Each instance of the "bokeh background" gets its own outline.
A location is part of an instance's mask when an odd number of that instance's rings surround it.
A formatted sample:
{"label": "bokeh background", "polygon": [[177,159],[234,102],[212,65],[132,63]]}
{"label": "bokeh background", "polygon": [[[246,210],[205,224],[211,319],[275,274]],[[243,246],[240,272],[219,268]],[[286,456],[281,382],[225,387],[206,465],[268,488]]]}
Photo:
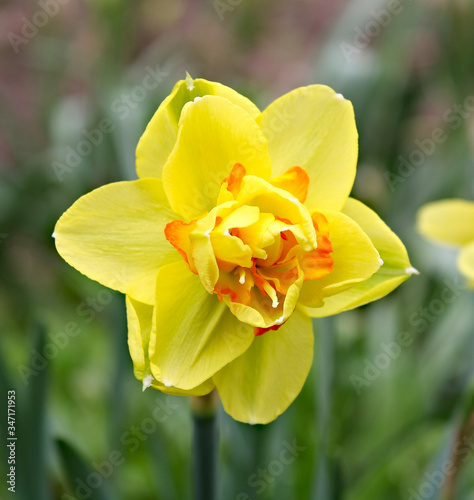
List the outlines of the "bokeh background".
{"label": "bokeh background", "polygon": [[[290,89],[312,83],[327,83],[353,102],[360,138],[360,160],[353,194],[376,210],[406,243],[413,265],[421,271],[384,300],[316,323],[314,367],[301,394],[286,413],[269,426],[249,426],[235,422],[220,411],[221,499],[474,500],[474,294],[465,289],[455,267],[455,252],[424,241],[416,232],[416,210],[425,202],[447,197],[474,198],[474,3],[470,0],[259,0],[47,0],[41,1],[13,0],[0,3],[0,490],[0,498],[24,500],[82,499],[166,500],[191,498],[191,425],[188,400],[149,390],[143,393],[133,374],[127,349],[124,298],[83,277],[58,257],[51,234],[57,219],[78,197],[105,183],[135,178],[134,147],[156,107],[185,73],[225,83],[254,100],[262,108]],[[6,492],[6,391],[17,390],[17,493]],[[281,462],[282,449],[293,448],[293,459]],[[108,129],[102,127],[105,117],[113,123]]]}

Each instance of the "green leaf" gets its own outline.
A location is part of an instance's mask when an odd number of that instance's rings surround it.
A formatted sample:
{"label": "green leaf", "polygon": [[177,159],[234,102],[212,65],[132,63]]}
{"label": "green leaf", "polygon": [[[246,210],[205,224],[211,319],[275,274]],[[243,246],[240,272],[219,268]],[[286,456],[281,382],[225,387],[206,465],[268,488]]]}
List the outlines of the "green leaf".
{"label": "green leaf", "polygon": [[[18,387],[17,394],[17,409],[16,413],[17,429],[17,490],[20,498],[26,500],[46,500],[51,498],[47,481],[48,451],[48,444],[46,414],[49,366],[46,361],[41,368],[32,365],[33,375],[27,378],[25,382],[26,386]],[[33,329],[35,340],[33,350],[33,358],[39,353],[43,353],[46,340],[44,327],[40,325],[34,325]]]}
{"label": "green leaf", "polygon": [[95,500],[116,500],[107,481],[106,477],[113,473],[114,467],[109,461],[107,467],[105,463],[100,465],[100,472],[87,463],[72,446],[62,439],[56,441],[57,446],[62,464],[68,477],[71,490],[71,495],[66,493],[61,496],[62,500],[76,500],[76,498],[91,498]]}

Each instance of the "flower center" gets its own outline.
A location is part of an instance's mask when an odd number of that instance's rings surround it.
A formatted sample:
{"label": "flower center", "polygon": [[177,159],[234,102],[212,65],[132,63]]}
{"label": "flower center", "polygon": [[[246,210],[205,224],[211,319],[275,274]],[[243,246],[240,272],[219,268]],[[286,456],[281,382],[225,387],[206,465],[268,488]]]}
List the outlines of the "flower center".
{"label": "flower center", "polygon": [[255,176],[247,175],[244,167],[237,163],[222,183],[216,207],[207,214],[189,222],[176,220],[167,225],[165,232],[166,237],[181,254],[193,272],[198,275],[209,293],[216,293],[219,299],[225,301],[235,315],[241,320],[255,326],[257,335],[279,327],[285,322],[294,310],[303,281],[322,278],[332,271],[333,261],[327,221],[321,213],[310,214],[303,204],[307,191],[308,177],[302,169],[295,167],[282,176],[269,182]]}

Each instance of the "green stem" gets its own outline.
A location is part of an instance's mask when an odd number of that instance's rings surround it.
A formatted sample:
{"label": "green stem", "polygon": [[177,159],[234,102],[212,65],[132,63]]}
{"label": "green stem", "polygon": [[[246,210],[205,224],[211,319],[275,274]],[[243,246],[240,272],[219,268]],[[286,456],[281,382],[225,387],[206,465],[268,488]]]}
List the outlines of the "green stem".
{"label": "green stem", "polygon": [[217,465],[218,443],[218,435],[216,419],[216,413],[218,405],[218,399],[217,392],[214,391],[209,394],[204,396],[191,397],[191,409],[193,417],[193,456],[194,496],[195,500],[217,500]]}
{"label": "green stem", "polygon": [[330,498],[336,498],[333,481],[333,466],[330,459],[329,452],[329,439],[332,409],[332,394],[334,371],[336,342],[333,317],[322,318],[318,322],[318,339],[317,348],[319,373],[317,373],[318,391],[318,430],[319,448],[315,475],[317,479],[313,496],[314,500],[322,500]]}

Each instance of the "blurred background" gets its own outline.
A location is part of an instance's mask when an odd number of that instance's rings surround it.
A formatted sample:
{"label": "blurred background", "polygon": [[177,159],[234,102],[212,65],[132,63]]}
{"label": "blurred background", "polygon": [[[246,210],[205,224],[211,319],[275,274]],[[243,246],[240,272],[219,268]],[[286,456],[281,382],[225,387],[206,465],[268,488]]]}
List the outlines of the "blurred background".
{"label": "blurred background", "polygon": [[[360,160],[353,195],[373,207],[406,243],[413,265],[422,272],[382,301],[315,323],[316,338],[314,367],[301,394],[287,412],[268,426],[244,426],[220,412],[221,499],[474,500],[474,294],[466,290],[455,266],[456,252],[425,242],[415,231],[416,210],[426,202],[447,197],[474,198],[474,3],[470,0],[259,0],[39,0],[1,1],[0,6],[0,303],[0,498],[26,500],[87,499],[166,500],[191,498],[191,425],[188,399],[142,390],[134,378],[126,342],[124,299],[72,270],[57,254],[51,236],[56,220],[78,197],[105,183],[135,178],[134,153],[138,139],[158,105],[185,73],[225,83],[254,100],[262,109],[281,94],[310,83],[328,84],[353,102],[360,138]],[[16,494],[7,491],[7,391],[16,390]],[[292,460],[281,461],[282,450],[292,448]]]}

